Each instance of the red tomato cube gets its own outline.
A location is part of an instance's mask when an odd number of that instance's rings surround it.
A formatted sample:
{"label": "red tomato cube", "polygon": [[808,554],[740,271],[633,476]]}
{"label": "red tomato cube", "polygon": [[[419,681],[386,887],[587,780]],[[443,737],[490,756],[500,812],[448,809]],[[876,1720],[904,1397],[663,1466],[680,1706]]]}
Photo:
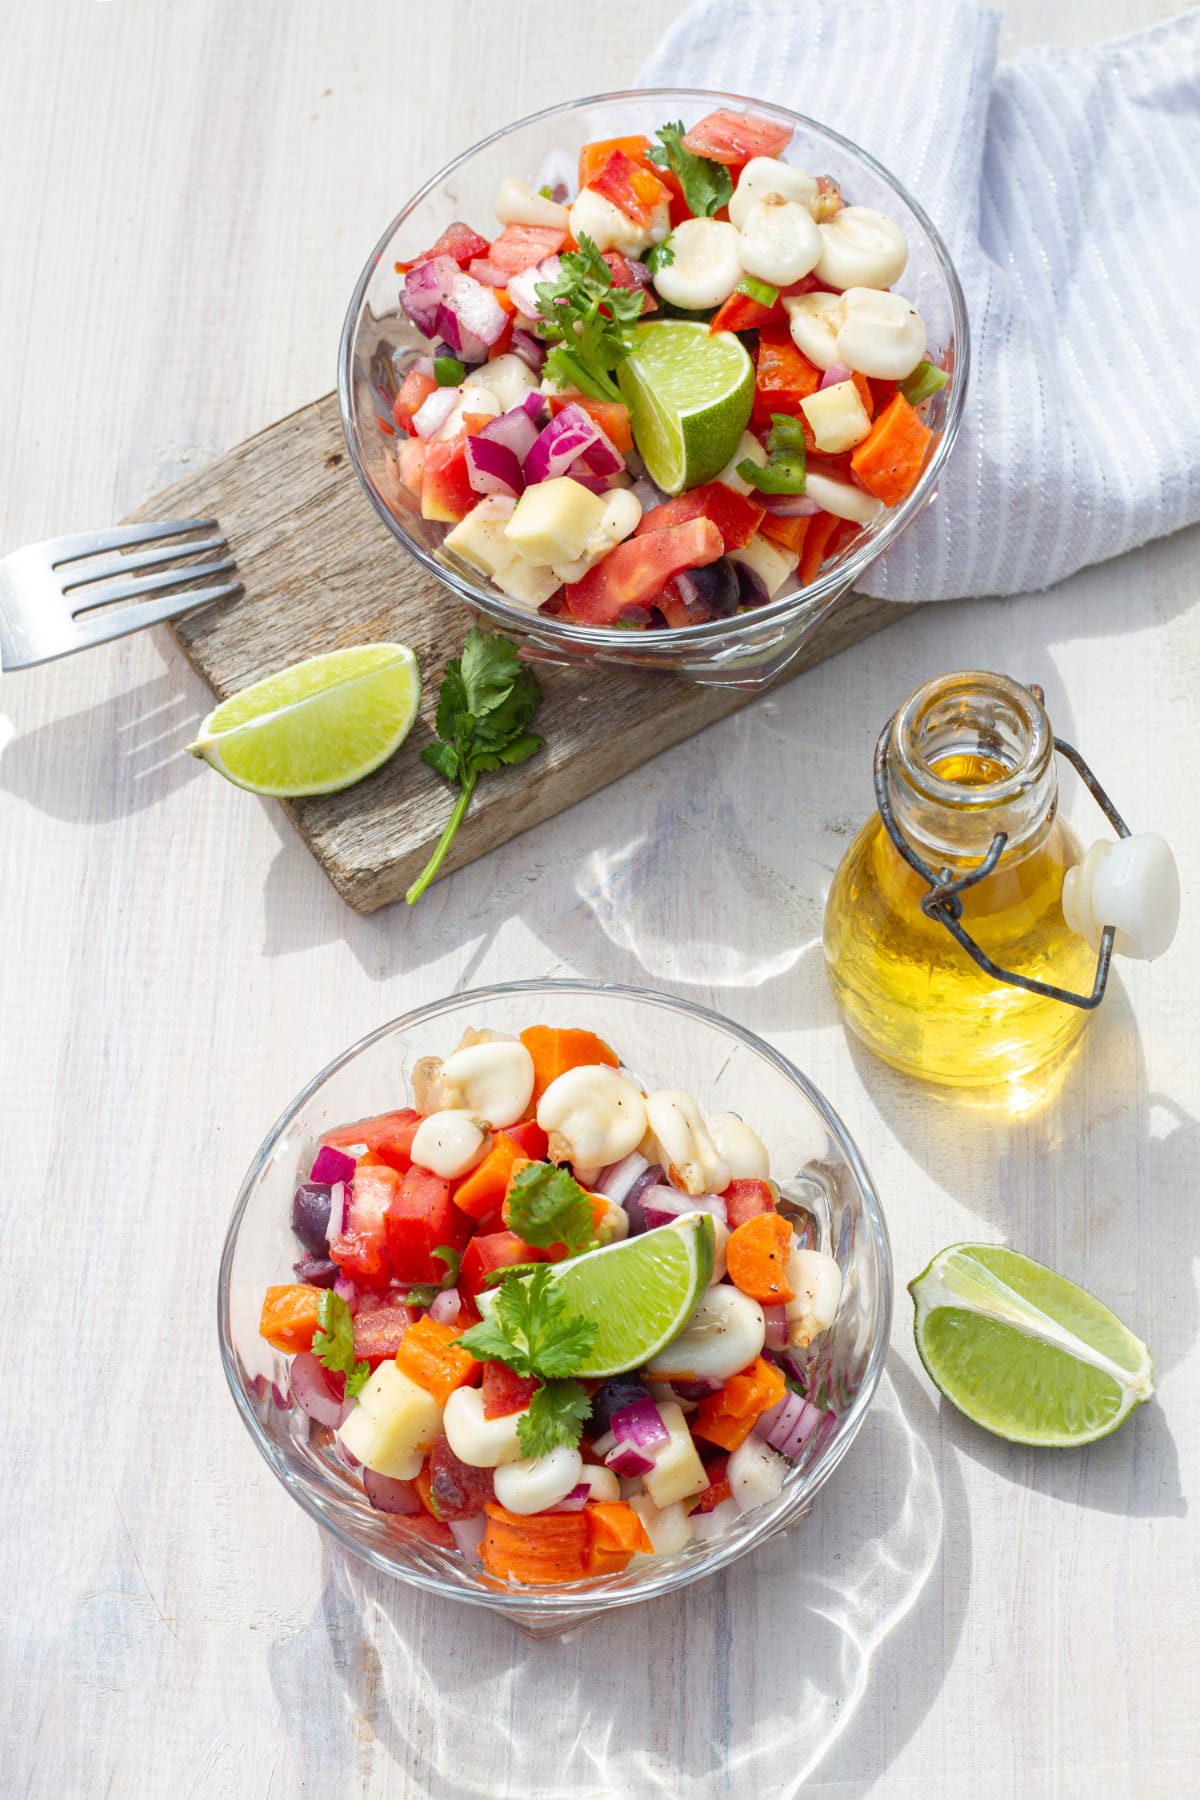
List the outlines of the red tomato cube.
{"label": "red tomato cube", "polygon": [[450,1182],[416,1166],[410,1168],[387,1204],[385,1225],[387,1245],[396,1279],[420,1283],[438,1283],[447,1272],[444,1260],[433,1257],[433,1249],[444,1246],[459,1249],[466,1243],[471,1222],[452,1205]]}

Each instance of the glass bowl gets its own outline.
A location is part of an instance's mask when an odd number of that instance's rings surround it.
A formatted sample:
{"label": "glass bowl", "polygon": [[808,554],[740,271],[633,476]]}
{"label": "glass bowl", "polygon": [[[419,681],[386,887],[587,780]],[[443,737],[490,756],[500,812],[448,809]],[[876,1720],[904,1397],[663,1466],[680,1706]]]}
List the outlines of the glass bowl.
{"label": "glass bowl", "polygon": [[[482,989],[440,1000],[382,1027],[351,1047],[312,1080],[269,1132],[242,1185],[225,1242],[219,1277],[218,1314],[222,1361],[235,1401],[256,1446],[292,1497],[347,1549],[388,1574],[433,1593],[500,1612],[530,1632],[556,1632],[598,1613],[661,1595],[721,1569],[805,1514],[856,1436],[882,1370],[890,1333],[892,1274],[886,1227],[869,1176],[841,1121],[805,1076],[761,1039],[704,1008],[654,992],[578,982],[529,981]],[[811,1392],[823,1387],[833,1424],[816,1432],[786,1477],[782,1494],[714,1542],[694,1541],[678,1554],[633,1562],[624,1574],[543,1589],[493,1581],[449,1550],[400,1538],[386,1516],[370,1509],[359,1483],[335,1454],[332,1433],[281,1401],[288,1391],[288,1360],[258,1335],[259,1314],[266,1286],[289,1281],[299,1251],[289,1225],[292,1191],[321,1134],[336,1125],[408,1104],[412,1064],[423,1055],[447,1055],[468,1026],[516,1032],[535,1022],[592,1028],[618,1049],[642,1084],[691,1089],[707,1111],[734,1110],[753,1123],[768,1147],[773,1175],[788,1198],[808,1215],[809,1241],[837,1256],[845,1286],[835,1326],[812,1350]]]}
{"label": "glass bowl", "polygon": [[[371,503],[397,539],[445,589],[524,644],[527,654],[557,662],[599,661],[666,671],[708,684],[756,689],[778,674],[840,598],[935,496],[938,479],[959,428],[969,373],[969,333],[964,295],[946,248],[923,209],[881,165],[846,138],[788,109],[740,96],[699,90],[647,89],[598,96],[555,106],[497,132],[453,161],[412,198],[385,231],[357,282],[343,329],[338,368],[339,404],[351,461]],[[930,403],[925,417],[940,435],[928,464],[913,491],[805,586],[787,585],[770,603],[732,618],[673,629],[633,631],[572,623],[519,608],[462,561],[445,564],[437,557],[447,527],[421,519],[398,479],[391,405],[408,364],[430,347],[401,311],[395,263],[420,256],[456,218],[488,230],[496,188],[504,174],[520,175],[535,185],[565,179],[574,191],[577,154],[584,142],[640,132],[652,138],[659,124],[681,118],[689,126],[717,106],[744,107],[785,124],[795,133],[783,159],[836,178],[849,201],[885,211],[902,225],[909,240],[909,260],[900,285],[925,319],[930,350],[955,376]]]}

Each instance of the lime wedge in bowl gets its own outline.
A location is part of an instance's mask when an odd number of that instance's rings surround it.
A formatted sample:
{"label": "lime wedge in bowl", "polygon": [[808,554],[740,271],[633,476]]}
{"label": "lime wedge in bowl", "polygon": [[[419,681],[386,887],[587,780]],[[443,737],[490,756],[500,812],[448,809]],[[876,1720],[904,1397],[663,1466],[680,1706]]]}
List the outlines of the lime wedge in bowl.
{"label": "lime wedge in bowl", "polygon": [[221,703],[207,717],[189,751],[232,782],[255,793],[280,798],[333,792],[353,784],[378,768],[403,742],[415,720],[421,695],[420,673],[414,653],[402,644],[376,643],[337,650],[307,659],[255,683]]}
{"label": "lime wedge in bowl", "polygon": [[1065,1447],[1083,1445],[1109,1434],[1139,1405],[1151,1397],[1153,1366],[1148,1349],[1112,1312],[1088,1292],[1040,1263],[1000,1246],[964,1242],[941,1251],[909,1288],[915,1307],[914,1331],[918,1352],[934,1384],[963,1414],[994,1434],[1025,1445]]}
{"label": "lime wedge in bowl", "polygon": [[754,394],[754,367],[747,350],[732,332],[710,332],[708,325],[682,320],[666,320],[637,326],[634,349],[618,370],[618,383],[628,405],[636,446],[654,483],[672,496],[716,477],[734,455],[751,414]]}

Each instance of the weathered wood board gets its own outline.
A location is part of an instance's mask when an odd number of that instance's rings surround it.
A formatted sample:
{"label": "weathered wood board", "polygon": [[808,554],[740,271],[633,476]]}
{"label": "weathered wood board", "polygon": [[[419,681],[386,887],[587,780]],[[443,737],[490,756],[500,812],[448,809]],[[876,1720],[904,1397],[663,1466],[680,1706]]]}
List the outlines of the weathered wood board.
{"label": "weathered wood board", "polygon": [[[414,649],[426,681],[420,717],[402,751],[366,781],[340,793],[284,803],[293,823],[340,893],[353,908],[366,913],[399,898],[427,860],[453,804],[450,790],[417,754],[431,738],[440,668],[461,646],[469,621],[466,611],[404,553],[375,516],[349,465],[334,396],[329,395],[249,439],[208,467],[159,493],[133,518],[214,517],[218,520],[237,559],[242,593],[176,622],[172,628],[186,655],[219,699],[304,656],[355,642],[398,639]],[[707,688],[650,673],[606,668],[570,669],[538,664],[545,697],[536,722],[546,746],[530,763],[481,782],[443,869],[448,873],[558,812],[754,698],[742,691]],[[785,674],[789,677],[890,623],[909,609],[851,594],[823,623]]]}

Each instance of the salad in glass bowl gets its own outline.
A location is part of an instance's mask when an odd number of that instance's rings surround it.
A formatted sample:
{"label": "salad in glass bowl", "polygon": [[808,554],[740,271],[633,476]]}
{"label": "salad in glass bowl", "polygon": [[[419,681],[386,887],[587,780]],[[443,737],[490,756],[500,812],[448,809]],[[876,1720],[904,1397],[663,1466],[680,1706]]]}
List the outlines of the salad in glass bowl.
{"label": "salad in glass bowl", "polygon": [[[222,1273],[222,1337],[230,1382],[261,1449],[297,1496],[365,1556],[425,1585],[511,1610],[523,1623],[638,1598],[723,1563],[796,1513],[846,1448],[873,1387],[886,1343],[887,1244],[872,1200],[784,1063],[733,1026],[661,996],[536,982],[457,999],[378,1035],[341,1062],[343,1076],[404,1049],[403,1105],[345,1122],[346,1097],[380,1090],[326,1072],[271,1137],[235,1214]],[[268,1176],[277,1207],[268,1259],[247,1250],[245,1212]],[[764,1134],[738,1112],[749,1075],[775,1114]],[[741,1065],[733,1081],[658,1087],[664,1052],[681,1079]],[[625,1028],[630,1068],[620,1060],[613,1025]],[[774,1178],[766,1137],[784,1147]]]}
{"label": "salad in glass bowl", "polygon": [[[684,632],[708,632],[711,657],[724,636],[776,617],[778,602],[829,594],[832,570],[860,566],[922,500],[958,422],[965,327],[945,253],[906,196],[881,206],[878,185],[836,151],[844,142],[775,107],[715,105],[688,125],[665,110],[681,96],[662,95],[663,113],[644,131],[648,104],[581,103],[609,135],[585,138],[575,156],[550,151],[533,170],[515,160],[495,176],[488,208],[446,221],[432,240],[390,261],[394,308],[408,328],[383,359],[378,341],[369,366],[374,434],[387,439],[388,482],[378,483],[379,456],[365,457],[354,371],[343,364],[343,396],[357,468],[402,535],[430,549],[437,564],[524,618],[531,633],[659,645]],[[364,292],[360,283],[343,347],[361,371]],[[911,247],[915,278],[921,303],[907,290]],[[930,247],[944,285],[930,282]]]}

